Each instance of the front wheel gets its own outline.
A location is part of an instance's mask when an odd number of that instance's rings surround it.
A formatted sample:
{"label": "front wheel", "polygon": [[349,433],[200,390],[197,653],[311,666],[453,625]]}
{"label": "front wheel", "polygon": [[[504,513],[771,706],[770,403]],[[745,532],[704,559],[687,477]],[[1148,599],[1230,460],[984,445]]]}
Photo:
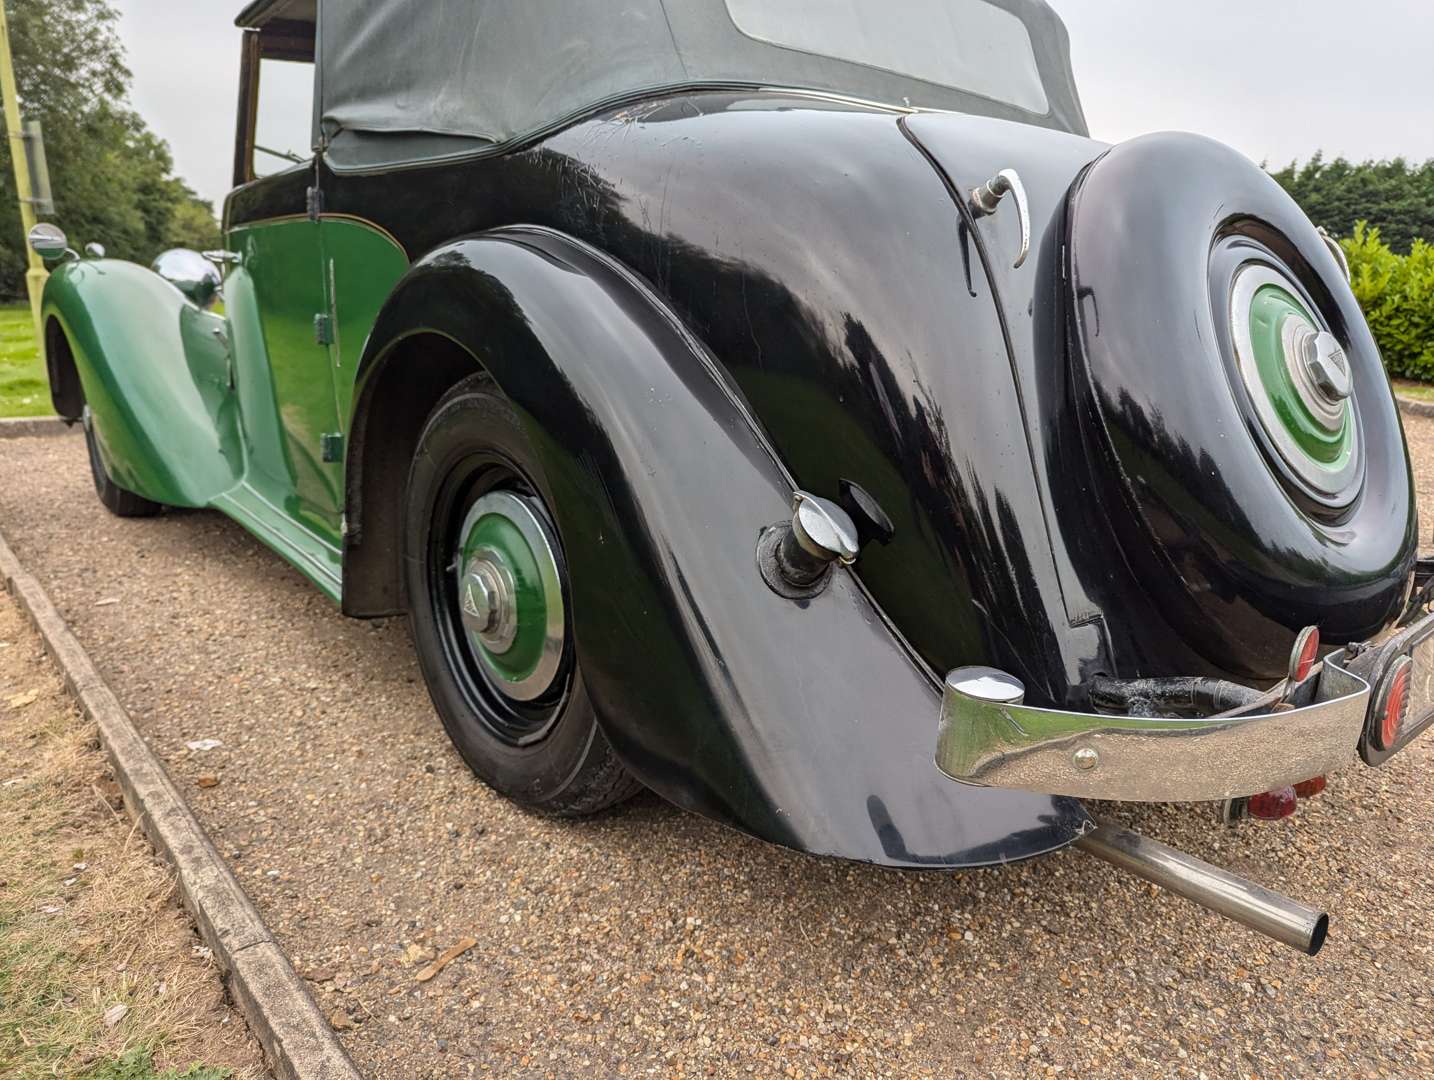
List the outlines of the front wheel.
{"label": "front wheel", "polygon": [[150,517],[159,514],[163,508],[161,504],[152,501],[118,486],[108,474],[99,451],[89,406],[85,405],[83,411],[83,424],[92,476],[96,492],[103,505],[113,514],[120,517]]}
{"label": "front wheel", "polygon": [[573,639],[567,569],[560,540],[542,491],[540,465],[516,413],[487,377],[479,375],[458,384],[436,405],[421,435],[409,475],[406,506],[404,567],[412,632],[423,674],[436,708],[457,750],[476,774],[496,790],[525,806],[568,817],[594,813],[630,797],[640,786],[621,765],[600,728],[584,688]]}

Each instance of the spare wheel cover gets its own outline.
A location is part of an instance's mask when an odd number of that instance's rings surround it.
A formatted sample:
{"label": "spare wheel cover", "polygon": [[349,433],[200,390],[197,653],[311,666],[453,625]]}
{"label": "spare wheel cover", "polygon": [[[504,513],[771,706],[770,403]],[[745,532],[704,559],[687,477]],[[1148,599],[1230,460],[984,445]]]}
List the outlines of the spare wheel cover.
{"label": "spare wheel cover", "polygon": [[1225,146],[1193,135],[1144,136],[1116,147],[1090,167],[1071,190],[1066,253],[1073,319],[1073,366],[1098,488],[1127,562],[1180,635],[1215,665],[1227,671],[1270,678],[1282,674],[1294,633],[1316,624],[1328,643],[1372,636],[1402,611],[1415,555],[1417,530],[1412,481],[1398,413],[1378,352],[1340,268],[1311,222],[1265,172]]}

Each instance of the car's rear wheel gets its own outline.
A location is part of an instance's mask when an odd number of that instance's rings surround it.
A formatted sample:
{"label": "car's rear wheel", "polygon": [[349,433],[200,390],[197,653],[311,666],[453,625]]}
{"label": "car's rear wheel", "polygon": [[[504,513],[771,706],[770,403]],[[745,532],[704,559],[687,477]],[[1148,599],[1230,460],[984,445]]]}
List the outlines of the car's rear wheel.
{"label": "car's rear wheel", "polygon": [[89,406],[85,405],[83,412],[83,424],[92,476],[96,492],[103,505],[112,513],[120,517],[148,517],[158,515],[163,508],[161,504],[154,502],[118,486],[109,475],[99,451]]}
{"label": "car's rear wheel", "polygon": [[540,464],[514,409],[485,376],[475,376],[454,387],[435,407],[421,435],[408,479],[404,563],[412,632],[422,670],[437,711],[460,754],[478,776],[501,793],[530,808],[571,816],[597,812],[630,796],[640,788],[617,759],[601,729],[585,689],[574,646],[566,562],[544,491]]}

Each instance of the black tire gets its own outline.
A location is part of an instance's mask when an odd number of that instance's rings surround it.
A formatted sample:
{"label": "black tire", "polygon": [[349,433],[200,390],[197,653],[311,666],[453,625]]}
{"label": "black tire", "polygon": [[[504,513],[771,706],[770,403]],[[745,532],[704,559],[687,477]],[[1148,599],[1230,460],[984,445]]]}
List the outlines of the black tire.
{"label": "black tire", "polygon": [[422,431],[409,474],[405,509],[404,562],[411,629],[421,669],[435,707],[455,747],[476,775],[503,795],[528,808],[564,817],[593,814],[627,799],[642,787],[620,763],[601,729],[579,670],[569,619],[565,622],[557,673],[538,698],[520,701],[511,698],[481,659],[481,652],[464,626],[459,605],[458,553],[464,524],[478,499],[502,491],[518,496],[541,517],[557,563],[565,613],[570,610],[565,565],[539,462],[515,411],[487,377],[479,374],[453,387],[436,406]]}
{"label": "black tire", "polygon": [[92,476],[96,492],[103,505],[114,515],[125,518],[139,518],[156,516],[163,510],[163,506],[118,486],[109,476],[100,455],[92,424],[87,413],[83,424]]}

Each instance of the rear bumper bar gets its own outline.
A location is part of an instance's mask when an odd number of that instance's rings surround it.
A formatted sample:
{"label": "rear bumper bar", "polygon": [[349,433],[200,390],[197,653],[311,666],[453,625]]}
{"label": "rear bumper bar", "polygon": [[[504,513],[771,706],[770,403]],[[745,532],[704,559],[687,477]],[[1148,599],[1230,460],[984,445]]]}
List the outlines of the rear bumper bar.
{"label": "rear bumper bar", "polygon": [[1434,615],[1429,615],[1378,644],[1333,652],[1298,685],[1280,684],[1255,706],[1195,719],[1106,715],[1047,709],[995,699],[964,668],[950,673],[945,684],[935,764],[947,775],[961,782],[1092,799],[1132,801],[1214,801],[1256,794],[1336,771],[1367,750],[1371,689],[1397,655],[1411,655],[1414,662],[1409,711],[1400,740],[1379,761],[1405,744],[1434,720]]}

